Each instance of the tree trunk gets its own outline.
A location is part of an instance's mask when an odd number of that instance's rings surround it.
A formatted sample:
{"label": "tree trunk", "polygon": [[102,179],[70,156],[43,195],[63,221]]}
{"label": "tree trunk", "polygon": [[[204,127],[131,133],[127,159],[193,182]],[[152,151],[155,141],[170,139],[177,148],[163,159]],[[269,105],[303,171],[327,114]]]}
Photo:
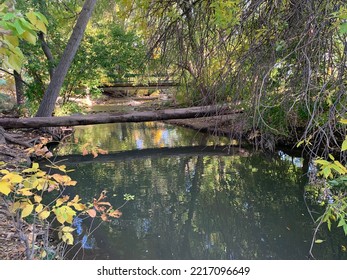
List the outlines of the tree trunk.
{"label": "tree trunk", "polygon": [[94,9],[97,0],[85,0],[85,2],[76,24],[62,56],[59,63],[54,72],[51,82],[46,90],[37,113],[36,116],[39,117],[47,117],[51,116],[54,110],[56,101],[58,97],[65,78],[82,39],[87,25],[90,18]]}
{"label": "tree trunk", "polygon": [[54,69],[54,58],[52,54],[51,50],[44,37],[44,33],[43,32],[39,32],[38,35],[38,37],[41,43],[41,47],[48,61],[49,65],[48,64],[48,69],[51,81],[53,79]]}
{"label": "tree trunk", "polygon": [[14,73],[13,73],[15,81],[16,97],[16,99],[17,105],[21,106],[24,105],[25,101],[24,95],[23,82],[23,81],[20,74],[16,71],[14,69]]}
{"label": "tree trunk", "polygon": [[73,116],[51,117],[18,118],[20,119],[12,118],[0,118],[0,126],[7,128],[29,128],[50,127],[71,126],[95,124],[112,123],[137,122],[154,121],[159,121],[173,119],[183,119],[201,117],[205,117],[239,113],[241,113],[241,110],[235,111],[230,110],[227,106],[206,106],[202,107],[195,107],[176,109],[170,109],[154,111],[111,114],[103,114],[81,115]]}

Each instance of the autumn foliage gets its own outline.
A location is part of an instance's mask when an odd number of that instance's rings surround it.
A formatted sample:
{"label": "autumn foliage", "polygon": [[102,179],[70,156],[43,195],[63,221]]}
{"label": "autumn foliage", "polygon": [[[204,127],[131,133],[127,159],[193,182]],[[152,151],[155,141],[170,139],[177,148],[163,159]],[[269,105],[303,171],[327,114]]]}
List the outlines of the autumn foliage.
{"label": "autumn foliage", "polygon": [[[67,170],[66,165],[58,165],[53,162],[45,166],[46,172],[38,163],[34,162],[31,167],[20,170],[11,170],[3,162],[0,171],[0,194],[8,207],[9,211],[12,215],[15,225],[19,225],[27,220],[36,225],[44,226],[51,231],[57,231],[59,239],[63,242],[69,245],[74,245],[74,239],[73,233],[75,229],[73,223],[75,217],[83,215],[93,218],[100,218],[101,221],[106,222],[113,218],[120,218],[122,214],[119,209],[114,209],[112,205],[107,201],[106,191],[103,191],[98,198],[94,198],[92,202],[84,203],[78,194],[73,197],[64,194],[68,193],[68,189],[76,186],[77,182],[72,179],[68,174],[74,170]],[[41,248],[31,237],[31,245],[28,239],[24,240],[28,245],[26,256],[28,258],[43,258],[47,255],[44,246]],[[28,149],[29,153],[46,157],[52,155],[46,149],[45,138],[41,143],[32,148]],[[23,234],[22,238],[27,238]],[[18,232],[21,229],[17,227]]]}

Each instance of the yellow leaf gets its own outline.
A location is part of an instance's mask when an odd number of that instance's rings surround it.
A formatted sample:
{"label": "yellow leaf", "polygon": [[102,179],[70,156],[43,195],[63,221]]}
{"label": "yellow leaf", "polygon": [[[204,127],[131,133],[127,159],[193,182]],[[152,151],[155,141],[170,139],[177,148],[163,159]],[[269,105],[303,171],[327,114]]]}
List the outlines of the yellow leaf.
{"label": "yellow leaf", "polygon": [[39,19],[35,25],[35,27],[41,31],[46,34],[47,32],[47,30],[46,25],[41,21]]}
{"label": "yellow leaf", "polygon": [[50,211],[46,210],[44,210],[40,213],[38,214],[40,215],[38,215],[41,220],[44,220],[48,218],[50,214]]}
{"label": "yellow leaf", "polygon": [[11,173],[7,170],[5,169],[1,169],[3,170],[0,170],[0,173],[5,175]]}
{"label": "yellow leaf", "polygon": [[31,168],[25,169],[21,172],[25,173],[29,173],[36,172],[39,170],[39,164],[34,162],[35,163],[33,163]]}
{"label": "yellow leaf", "polygon": [[61,165],[57,167],[59,168],[58,169],[63,172],[66,172],[66,165]]}
{"label": "yellow leaf", "polygon": [[34,45],[35,43],[36,45],[36,41],[37,39],[35,35],[28,31],[25,31],[22,36],[24,40],[25,40],[30,43]]}
{"label": "yellow leaf", "polygon": [[46,175],[46,172],[40,170],[39,169],[35,175],[38,177],[42,177]]}
{"label": "yellow leaf", "polygon": [[20,201],[18,201],[14,202],[14,203],[10,205],[9,209],[11,213],[15,213],[20,207],[21,205]]}
{"label": "yellow leaf", "polygon": [[42,197],[38,195],[36,195],[35,194],[34,199],[36,203],[40,203],[42,201]]}
{"label": "yellow leaf", "polygon": [[5,181],[0,181],[0,193],[5,194],[7,196],[11,191],[11,184],[9,182]]}
{"label": "yellow leaf", "polygon": [[61,212],[61,209],[59,208],[55,208],[53,211],[55,214],[58,221],[59,222],[62,224],[64,224],[66,220],[64,216]]}
{"label": "yellow leaf", "polygon": [[56,204],[57,207],[61,206],[64,202],[68,201],[69,197],[70,196],[64,196],[61,198],[57,199]]}
{"label": "yellow leaf", "polygon": [[81,199],[80,200],[79,195],[75,195],[75,196],[71,201],[71,203],[78,203]]}
{"label": "yellow leaf", "polygon": [[2,179],[4,180],[8,180],[13,184],[17,184],[22,182],[23,181],[23,177],[17,174],[13,173],[9,173],[5,175]]}
{"label": "yellow leaf", "polygon": [[341,119],[339,122],[343,124],[347,124],[347,119]]}
{"label": "yellow leaf", "polygon": [[77,183],[77,181],[70,180],[66,182],[65,181],[64,186],[75,186]]}
{"label": "yellow leaf", "polygon": [[43,210],[43,205],[41,204],[39,204],[35,209],[36,212],[39,213]]}
{"label": "yellow leaf", "polygon": [[63,206],[59,208],[56,208],[53,210],[56,216],[58,221],[62,224],[63,224],[66,222],[67,222],[71,224],[73,220],[73,218],[76,214],[76,212],[71,208],[67,206]]}
{"label": "yellow leaf", "polygon": [[17,174],[14,174],[11,178],[11,180],[10,178],[11,183],[18,184],[22,182],[23,181],[23,177]]}
{"label": "yellow leaf", "polygon": [[66,186],[72,186],[76,185],[77,182],[76,181],[72,181],[71,177],[70,177],[66,175],[54,174],[53,173],[52,178],[60,184]]}
{"label": "yellow leaf", "polygon": [[31,11],[25,14],[28,19],[29,19],[30,23],[34,25],[35,26],[37,22],[38,19],[37,18],[34,12]]}
{"label": "yellow leaf", "polygon": [[23,58],[19,55],[13,53],[12,52],[8,58],[8,63],[10,67],[14,69],[18,72],[22,71],[21,70],[21,67],[23,62]]}
{"label": "yellow leaf", "polygon": [[42,259],[46,257],[47,255],[46,251],[44,250],[42,250],[40,254],[40,258]]}
{"label": "yellow leaf", "polygon": [[2,37],[9,42],[15,47],[17,47],[19,45],[19,41],[17,36],[5,35]]}
{"label": "yellow leaf", "polygon": [[27,204],[23,209],[22,211],[21,218],[24,218],[30,215],[32,212],[34,208],[34,205],[30,204]]}
{"label": "yellow leaf", "polygon": [[18,194],[19,193],[24,196],[31,196],[34,194],[29,190],[31,189],[25,188],[18,190]]}
{"label": "yellow leaf", "polygon": [[65,226],[62,228],[63,233],[64,232],[70,232],[70,233],[74,231],[75,229],[71,227]]}
{"label": "yellow leaf", "polygon": [[71,205],[78,211],[82,211],[86,209],[86,206],[84,204],[80,203],[75,203]]}
{"label": "yellow leaf", "polygon": [[72,234],[68,232],[66,234],[65,232],[62,236],[62,240],[69,245],[73,245],[73,243],[74,239]]}

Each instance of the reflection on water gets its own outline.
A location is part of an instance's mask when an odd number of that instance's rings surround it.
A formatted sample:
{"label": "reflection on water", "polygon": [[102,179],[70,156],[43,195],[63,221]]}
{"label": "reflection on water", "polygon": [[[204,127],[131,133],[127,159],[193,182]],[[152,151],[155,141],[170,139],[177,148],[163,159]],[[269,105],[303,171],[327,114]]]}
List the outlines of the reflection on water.
{"label": "reflection on water", "polygon": [[193,146],[202,145],[225,145],[229,143],[228,138],[210,136],[193,130],[157,122],[148,122],[144,123],[130,123],[110,124],[92,125],[80,127],[76,127],[73,137],[72,143],[79,143],[65,146],[59,152],[60,155],[81,153],[80,147],[85,143],[91,143],[109,151],[109,152],[140,149],[171,147]]}
{"label": "reflection on water", "polygon": [[[310,247],[313,225],[303,200],[303,187],[305,180],[301,166],[282,156],[267,156],[231,148],[229,155],[227,150],[222,154],[188,154],[138,157],[134,158],[125,156],[109,161],[98,161],[74,164],[73,178],[78,181],[78,193],[89,201],[104,189],[108,191],[110,202],[114,205],[121,205],[123,195],[127,193],[135,195],[135,200],[122,207],[123,215],[120,219],[105,223],[94,232],[89,239],[81,230],[78,237],[84,246],[83,253],[76,258],[107,259],[306,259]],[[74,136],[81,145],[89,140],[96,141],[103,148],[112,151],[144,149],[159,147],[195,146],[203,142],[213,144],[212,140],[195,132],[158,123],[141,124],[92,126],[78,129]],[[326,259],[346,258],[339,248],[338,235],[327,234],[324,238],[326,242],[315,249],[316,257]],[[66,147],[64,153],[77,153],[74,147]],[[93,227],[88,220],[84,220],[85,227],[90,231]]]}

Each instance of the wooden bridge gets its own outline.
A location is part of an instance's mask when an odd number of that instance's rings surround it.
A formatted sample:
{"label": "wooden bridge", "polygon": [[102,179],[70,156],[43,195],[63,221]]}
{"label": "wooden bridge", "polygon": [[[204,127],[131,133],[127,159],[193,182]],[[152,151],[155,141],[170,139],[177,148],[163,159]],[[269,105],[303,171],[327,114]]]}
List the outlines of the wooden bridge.
{"label": "wooden bridge", "polygon": [[129,81],[119,82],[115,82],[110,85],[101,86],[100,88],[102,89],[104,93],[109,94],[125,93],[127,94],[131,92],[134,92],[138,90],[154,90],[167,89],[171,87],[175,87],[179,85],[176,81],[170,80],[159,80],[155,82],[142,83],[138,83],[134,81],[128,80]]}

